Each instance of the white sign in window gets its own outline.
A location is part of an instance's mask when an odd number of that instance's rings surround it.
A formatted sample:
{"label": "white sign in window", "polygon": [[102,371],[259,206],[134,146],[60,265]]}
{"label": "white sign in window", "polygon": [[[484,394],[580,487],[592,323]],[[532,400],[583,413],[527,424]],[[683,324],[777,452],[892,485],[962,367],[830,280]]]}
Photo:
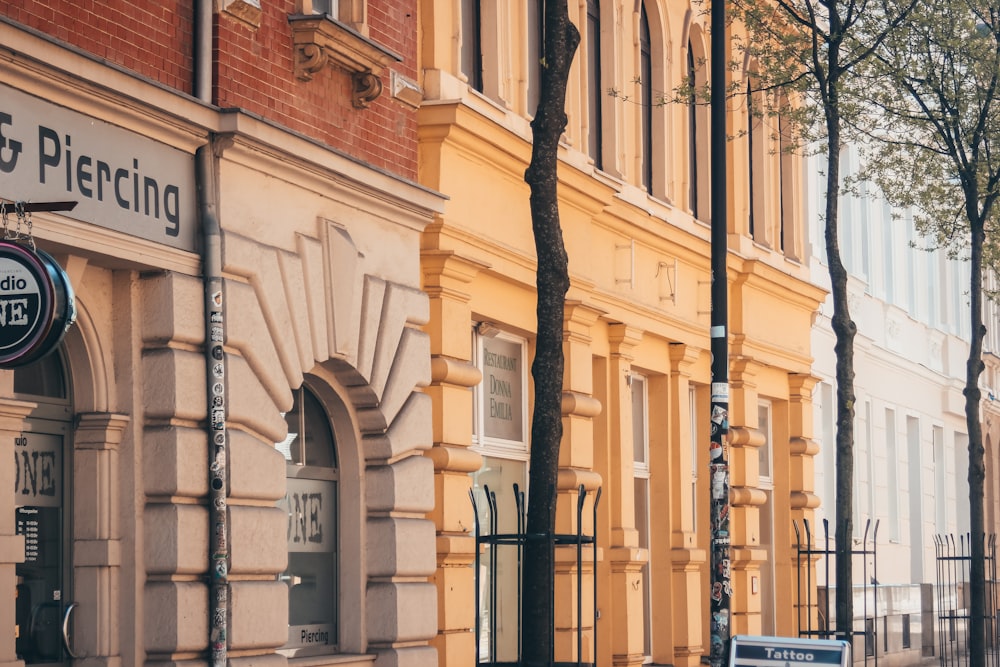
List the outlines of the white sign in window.
{"label": "white sign in window", "polygon": [[483,378],[482,385],[484,434],[487,438],[511,441],[523,441],[524,432],[524,347],[521,343],[501,338],[482,338],[482,366]]}

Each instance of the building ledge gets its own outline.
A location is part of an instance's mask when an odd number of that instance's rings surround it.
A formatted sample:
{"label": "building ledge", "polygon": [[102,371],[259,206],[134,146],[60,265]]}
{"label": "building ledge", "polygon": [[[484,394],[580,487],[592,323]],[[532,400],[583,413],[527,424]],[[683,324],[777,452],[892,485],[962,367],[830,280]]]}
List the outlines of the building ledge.
{"label": "building ledge", "polygon": [[328,15],[289,15],[296,53],[295,74],[298,79],[308,81],[328,64],[344,69],[351,75],[353,82],[353,103],[356,108],[365,108],[382,93],[381,71],[390,64],[401,61],[401,57]]}

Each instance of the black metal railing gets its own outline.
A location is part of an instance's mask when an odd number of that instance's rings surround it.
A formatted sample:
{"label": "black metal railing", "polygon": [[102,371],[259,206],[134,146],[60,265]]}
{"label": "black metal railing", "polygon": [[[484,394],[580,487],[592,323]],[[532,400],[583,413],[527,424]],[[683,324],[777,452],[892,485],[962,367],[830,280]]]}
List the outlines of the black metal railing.
{"label": "black metal railing", "polygon": [[[953,534],[934,536],[937,574],[936,600],[938,632],[938,654],[941,667],[957,667],[970,664],[970,639],[969,632],[971,620],[969,605],[970,573],[972,562],[971,536],[967,533],[956,538]],[[985,602],[984,606],[985,644],[985,664],[994,667],[1000,666],[1000,653],[997,617],[998,598],[997,593],[996,535],[984,536]]]}
{"label": "black metal railing", "polygon": [[[798,632],[800,638],[843,639],[838,634],[831,613],[831,570],[835,563],[836,551],[834,540],[829,531],[829,520],[823,519],[823,536],[813,536],[808,520],[803,520],[801,528],[798,522],[792,521],[796,536],[797,560]],[[863,638],[865,665],[871,657],[876,667],[878,663],[878,623],[877,536],[879,524],[868,519],[859,545],[850,551],[853,570],[857,574],[856,560],[861,560],[862,602],[861,629],[856,628],[857,614],[852,622],[852,641],[859,637]],[[820,600],[818,584],[814,579],[813,562],[823,557],[823,567],[825,592]],[[814,607],[817,612],[814,626]]]}
{"label": "black metal railing", "polygon": [[[499,510],[495,493],[484,485],[482,493],[485,497],[484,513],[486,528],[484,533],[475,491],[469,490],[475,517],[476,554],[475,559],[475,592],[476,664],[494,667],[520,667],[522,663],[522,632],[520,612],[524,561],[524,546],[528,541],[539,540],[547,541],[551,548],[576,548],[576,662],[555,662],[554,649],[549,662],[554,667],[593,667],[594,662],[583,662],[583,558],[584,546],[590,546],[593,558],[592,589],[592,648],[595,663],[597,652],[597,510],[601,494],[600,487],[595,491],[592,507],[593,535],[583,534],[583,514],[588,493],[581,484],[579,488],[576,512],[576,532],[571,534],[527,534],[525,493],[515,483],[513,487],[515,519],[512,532],[501,532]],[[516,606],[516,660],[502,659],[498,654],[498,587],[505,583],[500,580],[506,574],[500,573],[501,549],[514,552],[515,571],[505,576],[516,577],[516,598],[513,602]],[[486,582],[488,648],[485,656],[481,654],[480,635],[483,631],[482,607],[483,557],[487,555]],[[554,615],[556,599],[554,586],[551,610]],[[554,616],[550,616],[549,622],[555,638]],[[555,566],[555,552],[553,551],[553,569]]]}

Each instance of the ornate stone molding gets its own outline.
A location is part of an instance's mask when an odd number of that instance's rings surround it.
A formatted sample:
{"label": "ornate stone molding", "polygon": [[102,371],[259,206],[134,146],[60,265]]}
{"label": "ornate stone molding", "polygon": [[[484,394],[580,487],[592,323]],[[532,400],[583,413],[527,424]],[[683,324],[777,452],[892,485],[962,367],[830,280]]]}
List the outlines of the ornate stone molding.
{"label": "ornate stone molding", "polygon": [[328,64],[342,68],[352,75],[353,105],[358,108],[365,108],[381,94],[383,86],[380,77],[383,68],[394,62],[402,61],[400,56],[376,43],[348,26],[326,15],[290,15],[288,19],[293,32],[293,40],[296,50],[295,75],[299,80],[308,81]]}

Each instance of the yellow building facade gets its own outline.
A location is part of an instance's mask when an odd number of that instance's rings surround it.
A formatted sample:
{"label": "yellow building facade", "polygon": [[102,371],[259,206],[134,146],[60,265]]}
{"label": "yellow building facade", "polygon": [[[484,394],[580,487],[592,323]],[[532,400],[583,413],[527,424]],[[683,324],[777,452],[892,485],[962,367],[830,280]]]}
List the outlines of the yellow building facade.
{"label": "yellow building facade", "polygon": [[[577,615],[574,556],[558,556],[556,660],[577,660],[576,628],[584,629],[580,658],[603,666],[642,664],[696,665],[709,651],[709,529],[710,243],[708,106],[671,98],[687,75],[704,84],[708,49],[707,19],[689,2],[582,0],[569,8],[583,38],[572,69],[567,106],[569,119],[560,156],[560,212],[572,283],[565,305],[564,434],[560,454],[558,533],[576,531],[578,490],[588,491],[582,531],[597,536],[597,551],[585,556],[581,622]],[[433,423],[436,508],[431,515],[437,529],[438,659],[441,667],[462,667],[493,652],[500,661],[516,655],[516,591],[511,564],[498,556],[498,592],[493,605],[476,604],[476,522],[470,489],[482,514],[484,487],[496,492],[500,531],[515,513],[512,486],[526,487],[532,398],[530,375],[535,323],[535,257],[524,172],[531,154],[530,117],[536,105],[540,1],[422,0],[419,15],[423,102],[419,112],[419,181],[450,199],[421,237],[422,287],[429,296]],[[785,150],[778,121],[749,118],[745,97],[731,102],[728,162],[731,522],[732,633],[797,635],[798,576],[793,522],[808,519],[819,501],[814,491],[810,324],[823,294],[807,277],[800,161]],[[596,579],[596,611],[590,607],[590,589]],[[592,503],[599,487],[602,495],[595,515]]]}

